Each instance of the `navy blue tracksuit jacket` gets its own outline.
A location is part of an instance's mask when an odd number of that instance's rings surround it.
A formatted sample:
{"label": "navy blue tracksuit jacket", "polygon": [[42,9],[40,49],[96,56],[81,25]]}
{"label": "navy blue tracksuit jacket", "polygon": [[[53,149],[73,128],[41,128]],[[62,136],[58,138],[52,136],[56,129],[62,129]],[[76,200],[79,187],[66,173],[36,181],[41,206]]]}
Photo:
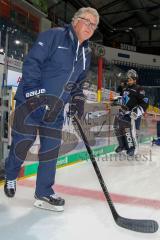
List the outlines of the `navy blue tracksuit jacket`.
{"label": "navy blue tracksuit jacket", "polygon": [[22,80],[19,85],[15,98],[20,101],[25,101],[25,94],[29,93],[33,91],[38,91],[41,89],[45,89],[46,93],[62,98],[66,104],[69,97],[69,91],[65,91],[67,83],[77,83],[77,89],[72,89],[71,95],[74,91],[74,94],[79,93],[82,91],[78,86],[78,83],[85,79],[90,63],[90,49],[87,41],[79,46],[77,38],[73,29],[71,25],[65,28],[59,28],[51,29],[46,32],[40,33],[39,37],[30,51],[24,62],[23,67],[23,73]]}

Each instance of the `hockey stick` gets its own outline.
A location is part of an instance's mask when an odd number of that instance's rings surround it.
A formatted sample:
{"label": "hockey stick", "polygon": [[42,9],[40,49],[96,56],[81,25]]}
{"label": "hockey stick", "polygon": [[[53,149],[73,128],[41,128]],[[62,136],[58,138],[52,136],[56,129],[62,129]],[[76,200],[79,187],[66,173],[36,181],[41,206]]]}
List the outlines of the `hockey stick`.
{"label": "hockey stick", "polygon": [[131,120],[131,130],[134,142],[135,146],[135,148],[138,147],[138,143],[136,134],[136,130],[135,121],[132,117]]}
{"label": "hockey stick", "polygon": [[100,128],[97,134],[96,133],[97,138],[101,132],[101,131],[103,127],[106,122],[106,120],[104,120],[101,126],[100,127]]}
{"label": "hockey stick", "polygon": [[131,219],[125,218],[119,215],[116,210],[113,203],[109,193],[102,176],[98,166],[95,158],[91,149],[87,138],[82,129],[82,127],[78,120],[76,116],[75,117],[74,115],[73,120],[76,124],[83,140],[90,158],[95,171],[104,194],[109,206],[113,217],[117,225],[119,225],[119,226],[133,231],[145,233],[153,233],[157,231],[159,226],[157,222],[153,220],[147,220]]}

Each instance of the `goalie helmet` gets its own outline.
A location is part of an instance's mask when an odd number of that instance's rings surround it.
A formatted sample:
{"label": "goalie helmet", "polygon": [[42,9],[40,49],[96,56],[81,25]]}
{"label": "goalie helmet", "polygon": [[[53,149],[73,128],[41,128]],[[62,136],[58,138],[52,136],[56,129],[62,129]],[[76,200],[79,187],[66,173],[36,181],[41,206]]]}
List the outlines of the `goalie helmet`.
{"label": "goalie helmet", "polygon": [[127,78],[132,78],[134,80],[138,80],[138,76],[137,72],[133,69],[132,69],[128,70],[128,71],[126,75],[127,75]]}

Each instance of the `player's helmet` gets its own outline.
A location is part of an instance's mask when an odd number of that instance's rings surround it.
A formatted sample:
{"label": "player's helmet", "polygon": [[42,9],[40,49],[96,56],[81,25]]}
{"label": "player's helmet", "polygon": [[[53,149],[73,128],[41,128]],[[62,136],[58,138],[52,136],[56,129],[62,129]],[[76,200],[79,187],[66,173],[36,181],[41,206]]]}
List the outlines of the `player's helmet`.
{"label": "player's helmet", "polygon": [[134,80],[138,80],[138,76],[137,72],[133,69],[132,69],[128,70],[128,71],[126,75],[127,75],[127,78],[132,78]]}

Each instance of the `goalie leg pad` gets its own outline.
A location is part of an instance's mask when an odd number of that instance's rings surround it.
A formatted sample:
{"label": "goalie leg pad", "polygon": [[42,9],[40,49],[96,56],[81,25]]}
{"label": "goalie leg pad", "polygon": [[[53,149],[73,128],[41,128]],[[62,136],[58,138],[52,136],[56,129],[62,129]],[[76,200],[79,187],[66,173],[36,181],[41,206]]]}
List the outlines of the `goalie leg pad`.
{"label": "goalie leg pad", "polygon": [[123,130],[120,125],[121,125],[121,120],[118,114],[116,117],[115,115],[114,123],[113,127],[114,125],[114,132],[117,138],[118,143],[120,148],[125,148],[125,140],[123,134]]}
{"label": "goalie leg pad", "polygon": [[126,128],[125,131],[125,141],[127,148],[127,150],[133,148],[135,148],[135,144],[132,133],[131,128]]}
{"label": "goalie leg pad", "polygon": [[[117,115],[115,118],[114,123],[114,131],[117,138],[117,139],[119,146],[120,147],[127,150],[130,148],[129,145],[131,146],[131,142],[132,142],[130,138],[131,123],[130,118],[126,117],[128,116]],[[132,139],[132,134],[131,137]]]}

